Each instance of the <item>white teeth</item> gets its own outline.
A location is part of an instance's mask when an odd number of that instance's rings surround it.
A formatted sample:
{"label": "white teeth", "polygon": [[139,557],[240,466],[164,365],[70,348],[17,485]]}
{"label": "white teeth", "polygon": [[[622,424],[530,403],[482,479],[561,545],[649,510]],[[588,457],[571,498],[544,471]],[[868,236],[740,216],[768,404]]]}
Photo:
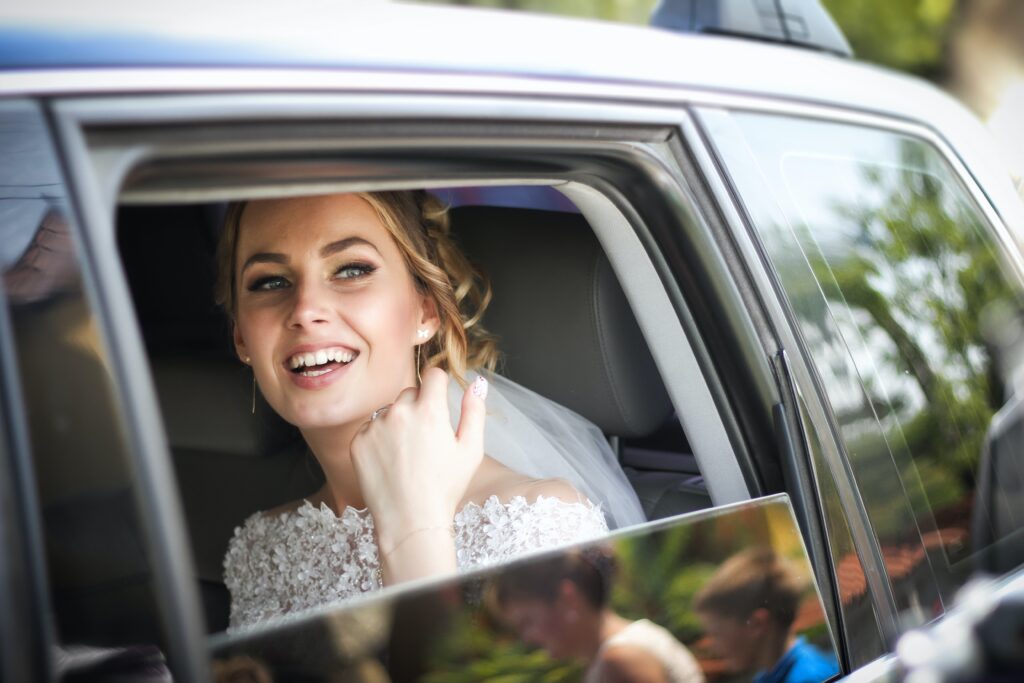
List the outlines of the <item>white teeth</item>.
{"label": "white teeth", "polygon": [[295,370],[302,367],[312,367],[325,364],[332,361],[349,364],[357,355],[339,348],[329,348],[306,353],[299,353],[290,358],[289,363],[291,369]]}

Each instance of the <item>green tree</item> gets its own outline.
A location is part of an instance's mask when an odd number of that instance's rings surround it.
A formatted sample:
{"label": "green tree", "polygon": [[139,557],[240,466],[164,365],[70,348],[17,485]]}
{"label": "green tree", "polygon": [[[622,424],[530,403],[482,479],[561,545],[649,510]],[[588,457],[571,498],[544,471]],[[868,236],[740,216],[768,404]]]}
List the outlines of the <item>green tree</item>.
{"label": "green tree", "polygon": [[823,5],[837,22],[851,44],[857,58],[921,76],[934,81],[944,81],[948,70],[947,47],[954,17],[955,0],[822,0]]}

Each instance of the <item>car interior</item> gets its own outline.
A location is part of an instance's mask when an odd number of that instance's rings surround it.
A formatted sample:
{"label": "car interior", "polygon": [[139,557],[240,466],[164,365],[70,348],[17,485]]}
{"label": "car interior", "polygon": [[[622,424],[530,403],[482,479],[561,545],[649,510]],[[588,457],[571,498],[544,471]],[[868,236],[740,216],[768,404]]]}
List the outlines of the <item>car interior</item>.
{"label": "car interior", "polygon": [[[491,279],[494,296],[483,323],[498,339],[503,358],[499,372],[586,417],[600,427],[612,445],[650,520],[710,507],[710,499],[658,371],[605,252],[580,212],[549,209],[551,194],[566,199],[549,186],[517,191],[517,206],[462,204],[451,208],[452,229],[466,253]],[[222,560],[233,530],[252,514],[310,494],[323,482],[319,467],[294,427],[284,422],[258,397],[253,405],[253,377],[234,355],[227,318],[213,303],[215,249],[225,204],[122,204],[117,215],[118,246],[145,344],[179,488],[209,632],[226,628],[230,600],[222,578]]]}

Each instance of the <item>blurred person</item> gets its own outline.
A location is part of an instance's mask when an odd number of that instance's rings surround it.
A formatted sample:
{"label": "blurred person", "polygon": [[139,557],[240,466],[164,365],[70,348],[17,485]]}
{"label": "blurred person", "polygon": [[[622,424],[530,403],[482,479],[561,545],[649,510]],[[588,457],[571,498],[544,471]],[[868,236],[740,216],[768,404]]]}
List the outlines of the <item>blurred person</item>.
{"label": "blurred person", "polygon": [[735,671],[756,671],[753,683],[819,683],[839,673],[838,663],[833,656],[823,652],[791,632],[800,601],[807,588],[807,583],[796,568],[769,548],[753,548],[733,556],[723,563],[694,597],[694,607],[716,651]]}
{"label": "blurred person", "polygon": [[703,683],[704,676],[696,660],[687,648],[666,629],[646,619],[628,620],[617,613],[608,605],[615,572],[615,558],[609,548],[598,547],[564,552],[552,557],[508,568],[496,577],[491,587],[490,601],[501,620],[510,626],[524,642],[543,648],[551,657],[579,659],[586,664],[585,683]]}

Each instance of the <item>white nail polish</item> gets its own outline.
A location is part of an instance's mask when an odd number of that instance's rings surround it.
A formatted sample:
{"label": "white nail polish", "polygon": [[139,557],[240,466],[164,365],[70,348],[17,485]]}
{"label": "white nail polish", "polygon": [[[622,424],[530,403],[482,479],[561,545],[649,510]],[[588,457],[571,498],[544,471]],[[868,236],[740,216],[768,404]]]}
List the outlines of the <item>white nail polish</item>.
{"label": "white nail polish", "polygon": [[484,376],[478,375],[473,382],[471,386],[471,390],[473,394],[482,400],[486,399],[488,391],[488,382]]}

